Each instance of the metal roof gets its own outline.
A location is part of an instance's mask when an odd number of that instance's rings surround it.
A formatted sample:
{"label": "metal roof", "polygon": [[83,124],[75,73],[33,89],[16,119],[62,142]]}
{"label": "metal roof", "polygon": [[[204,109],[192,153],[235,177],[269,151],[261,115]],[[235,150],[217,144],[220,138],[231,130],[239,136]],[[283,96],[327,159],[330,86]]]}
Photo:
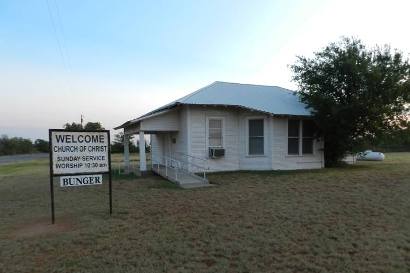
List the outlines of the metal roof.
{"label": "metal roof", "polygon": [[231,83],[217,81],[192,93],[148,113],[136,119],[131,120],[116,128],[121,128],[128,124],[134,123],[147,118],[164,110],[172,108],[178,105],[209,105],[234,106],[276,115],[305,116],[310,116],[311,114],[306,105],[301,102],[295,91],[275,86],[270,86],[247,84]]}

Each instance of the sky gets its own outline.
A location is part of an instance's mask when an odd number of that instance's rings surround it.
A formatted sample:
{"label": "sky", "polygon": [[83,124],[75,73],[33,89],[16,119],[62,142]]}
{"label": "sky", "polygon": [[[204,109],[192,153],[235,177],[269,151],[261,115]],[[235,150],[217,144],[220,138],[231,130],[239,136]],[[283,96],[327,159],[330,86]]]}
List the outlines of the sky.
{"label": "sky", "polygon": [[337,41],[343,36],[360,38],[368,46],[388,44],[406,53],[410,52],[409,18],[410,0],[371,1],[349,0],[276,1],[252,0],[165,1],[45,0],[0,0],[0,135],[16,136],[34,139],[48,138],[48,128],[61,128],[67,122],[79,122],[82,114],[86,121],[100,121],[106,129],[110,129],[126,121],[181,97],[215,81],[275,85],[291,89],[296,89],[289,66],[295,62],[298,55],[310,56],[331,42]]}

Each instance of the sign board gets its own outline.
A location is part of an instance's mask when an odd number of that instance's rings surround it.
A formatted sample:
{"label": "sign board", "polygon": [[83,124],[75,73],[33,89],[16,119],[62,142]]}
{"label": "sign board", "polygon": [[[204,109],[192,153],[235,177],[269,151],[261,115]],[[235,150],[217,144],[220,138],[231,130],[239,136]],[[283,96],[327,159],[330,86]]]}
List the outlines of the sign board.
{"label": "sign board", "polygon": [[60,179],[60,186],[63,187],[84,186],[97,185],[101,185],[103,180],[102,175],[82,175],[78,176],[61,176]]}
{"label": "sign board", "polygon": [[106,131],[96,132],[89,132],[51,131],[51,146],[53,175],[69,174],[102,173],[109,171],[108,153],[109,147],[109,136]]}
{"label": "sign board", "polygon": [[110,130],[92,131],[79,130],[77,131],[70,131],[62,129],[49,129],[50,166],[50,191],[51,201],[52,223],[54,224],[55,220],[54,207],[54,191],[53,178],[56,176],[60,177],[60,187],[69,187],[95,185],[101,185],[103,180],[102,174],[109,174],[109,204],[110,214],[112,214],[112,186],[111,165],[110,142]]}

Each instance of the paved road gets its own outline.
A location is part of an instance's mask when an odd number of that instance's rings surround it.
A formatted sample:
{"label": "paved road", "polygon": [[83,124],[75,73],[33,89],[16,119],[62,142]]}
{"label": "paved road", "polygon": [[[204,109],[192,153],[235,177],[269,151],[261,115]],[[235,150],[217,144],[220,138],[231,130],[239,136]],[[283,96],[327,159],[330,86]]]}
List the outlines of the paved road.
{"label": "paved road", "polygon": [[49,154],[47,153],[38,153],[34,154],[30,154],[14,155],[0,156],[0,164],[4,164],[17,162],[21,162],[33,160],[38,159],[43,159],[48,158]]}

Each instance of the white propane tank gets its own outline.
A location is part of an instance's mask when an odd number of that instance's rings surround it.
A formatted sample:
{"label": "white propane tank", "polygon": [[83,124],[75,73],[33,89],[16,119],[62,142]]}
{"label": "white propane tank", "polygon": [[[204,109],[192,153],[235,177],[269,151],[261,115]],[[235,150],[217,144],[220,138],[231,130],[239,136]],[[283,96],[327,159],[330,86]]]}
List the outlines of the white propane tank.
{"label": "white propane tank", "polygon": [[357,158],[358,160],[367,161],[382,161],[385,159],[385,155],[383,153],[379,152],[374,152],[370,150],[366,150],[366,151],[359,153],[358,154]]}

